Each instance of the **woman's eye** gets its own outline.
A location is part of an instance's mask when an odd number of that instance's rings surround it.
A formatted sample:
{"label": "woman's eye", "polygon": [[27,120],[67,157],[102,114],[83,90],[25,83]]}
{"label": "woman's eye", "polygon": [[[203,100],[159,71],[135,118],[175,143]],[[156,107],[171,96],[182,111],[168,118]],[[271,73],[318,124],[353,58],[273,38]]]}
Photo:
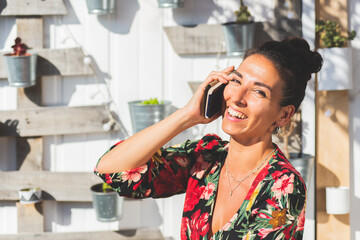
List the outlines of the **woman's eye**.
{"label": "woman's eye", "polygon": [[266,93],[263,91],[259,90],[255,90],[255,92],[263,97],[266,97]]}
{"label": "woman's eye", "polygon": [[240,84],[242,83],[238,80],[236,79],[232,79],[229,81]]}

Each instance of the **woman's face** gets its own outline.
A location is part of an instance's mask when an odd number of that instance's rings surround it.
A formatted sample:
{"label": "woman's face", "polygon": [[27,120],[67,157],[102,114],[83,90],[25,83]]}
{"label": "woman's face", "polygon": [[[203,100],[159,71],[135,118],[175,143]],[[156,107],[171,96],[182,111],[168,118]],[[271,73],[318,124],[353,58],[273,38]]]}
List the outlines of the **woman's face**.
{"label": "woman's face", "polygon": [[226,107],[223,119],[222,127],[224,132],[228,133],[233,139],[238,137],[252,141],[256,141],[266,136],[269,137],[276,126],[278,126],[278,121],[282,119],[287,112],[279,105],[282,95],[282,89],[283,83],[275,67],[271,61],[259,54],[255,54],[246,58],[236,70],[229,75],[232,79],[225,88],[224,93],[224,98]]}

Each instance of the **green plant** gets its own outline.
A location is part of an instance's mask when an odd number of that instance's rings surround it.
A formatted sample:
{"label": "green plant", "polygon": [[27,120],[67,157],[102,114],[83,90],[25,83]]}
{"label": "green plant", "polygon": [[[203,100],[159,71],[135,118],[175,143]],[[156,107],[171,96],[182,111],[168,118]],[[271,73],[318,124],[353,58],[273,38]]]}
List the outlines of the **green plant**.
{"label": "green plant", "polygon": [[27,48],[29,47],[25,46],[27,45],[21,42],[21,38],[17,37],[15,40],[15,44],[12,47],[13,49],[13,53],[9,54],[12,56],[21,56],[26,55]]}
{"label": "green plant", "polygon": [[342,47],[345,43],[348,40],[352,40],[354,39],[356,35],[356,31],[354,31],[354,30],[350,32],[348,30],[348,36],[346,37],[341,35],[341,29],[339,25],[339,24],[334,21],[327,20],[326,23],[324,20],[320,20],[315,26],[315,32],[319,34],[321,40],[321,44],[325,47],[327,48],[338,47]]}
{"label": "green plant", "polygon": [[111,187],[111,186],[104,182],[103,184],[102,182],[102,190],[104,193],[113,191]]}
{"label": "green plant", "polygon": [[243,0],[240,0],[240,6],[239,10],[235,11],[236,18],[236,22],[239,23],[247,23],[252,21],[252,16],[248,9],[248,7],[244,4]]}
{"label": "green plant", "polygon": [[157,98],[150,98],[149,100],[145,100],[140,103],[140,104],[145,105],[156,105],[165,103],[163,101],[159,102]]}

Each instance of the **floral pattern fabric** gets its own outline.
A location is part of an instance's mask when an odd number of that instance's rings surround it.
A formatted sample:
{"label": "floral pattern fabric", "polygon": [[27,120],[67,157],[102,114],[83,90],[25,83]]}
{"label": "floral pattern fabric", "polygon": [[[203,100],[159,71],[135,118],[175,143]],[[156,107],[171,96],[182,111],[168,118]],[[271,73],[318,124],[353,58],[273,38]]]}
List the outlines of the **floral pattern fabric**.
{"label": "floral pattern fabric", "polygon": [[187,141],[182,144],[160,149],[146,164],[138,168],[118,173],[102,174],[98,173],[95,167],[95,173],[100,177],[122,196],[134,198],[145,198],[149,197],[158,198],[166,197],[186,192],[181,225],[181,239],[229,239],[256,240],[265,239],[278,240],[283,239],[298,240],[302,238],[304,228],[306,189],[303,179],[284,156],[278,147],[268,163],[256,177],[240,208],[228,222],[217,232],[212,236],[208,236],[212,216],[214,208],[217,188],[221,170],[227,154],[227,142],[222,140],[217,135],[206,135],[201,140],[193,141]]}

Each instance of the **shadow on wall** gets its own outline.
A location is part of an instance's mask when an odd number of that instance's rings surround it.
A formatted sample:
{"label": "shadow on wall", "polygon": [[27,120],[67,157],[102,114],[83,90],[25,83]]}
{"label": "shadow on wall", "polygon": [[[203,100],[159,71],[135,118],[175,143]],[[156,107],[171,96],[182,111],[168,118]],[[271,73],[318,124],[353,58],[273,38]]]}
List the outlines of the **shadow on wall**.
{"label": "shadow on wall", "polygon": [[116,3],[115,12],[111,14],[107,15],[99,15],[98,18],[99,23],[100,23],[111,32],[121,34],[125,34],[129,33],[131,27],[136,13],[139,9],[140,8],[139,4],[137,0],[130,0],[132,1],[124,0],[116,0]]}
{"label": "shadow on wall", "polygon": [[206,24],[210,16],[212,16],[213,12],[217,9],[220,15],[222,14],[221,9],[212,1],[214,0],[208,1],[210,0],[195,0],[197,1],[189,0],[185,0],[184,3],[184,7],[182,8],[178,8],[173,10],[173,17],[175,22],[180,25],[185,25],[202,24]]}
{"label": "shadow on wall", "polygon": [[67,14],[62,17],[63,24],[80,24],[80,22],[70,2],[70,0],[64,0],[64,2],[67,12]]}
{"label": "shadow on wall", "polygon": [[[326,212],[326,195],[325,188],[328,187],[338,187],[340,186],[340,182],[338,178],[334,173],[324,166],[318,163],[316,173],[317,171],[317,175],[326,176],[327,181],[327,185],[325,186],[321,186],[321,188],[317,190],[316,194],[316,198],[317,204],[316,203],[317,212],[319,213],[317,217],[317,221],[320,223],[327,223],[329,220],[329,216]],[[336,219],[346,225],[350,225],[350,223],[349,214],[342,214],[340,215],[333,215]]]}

